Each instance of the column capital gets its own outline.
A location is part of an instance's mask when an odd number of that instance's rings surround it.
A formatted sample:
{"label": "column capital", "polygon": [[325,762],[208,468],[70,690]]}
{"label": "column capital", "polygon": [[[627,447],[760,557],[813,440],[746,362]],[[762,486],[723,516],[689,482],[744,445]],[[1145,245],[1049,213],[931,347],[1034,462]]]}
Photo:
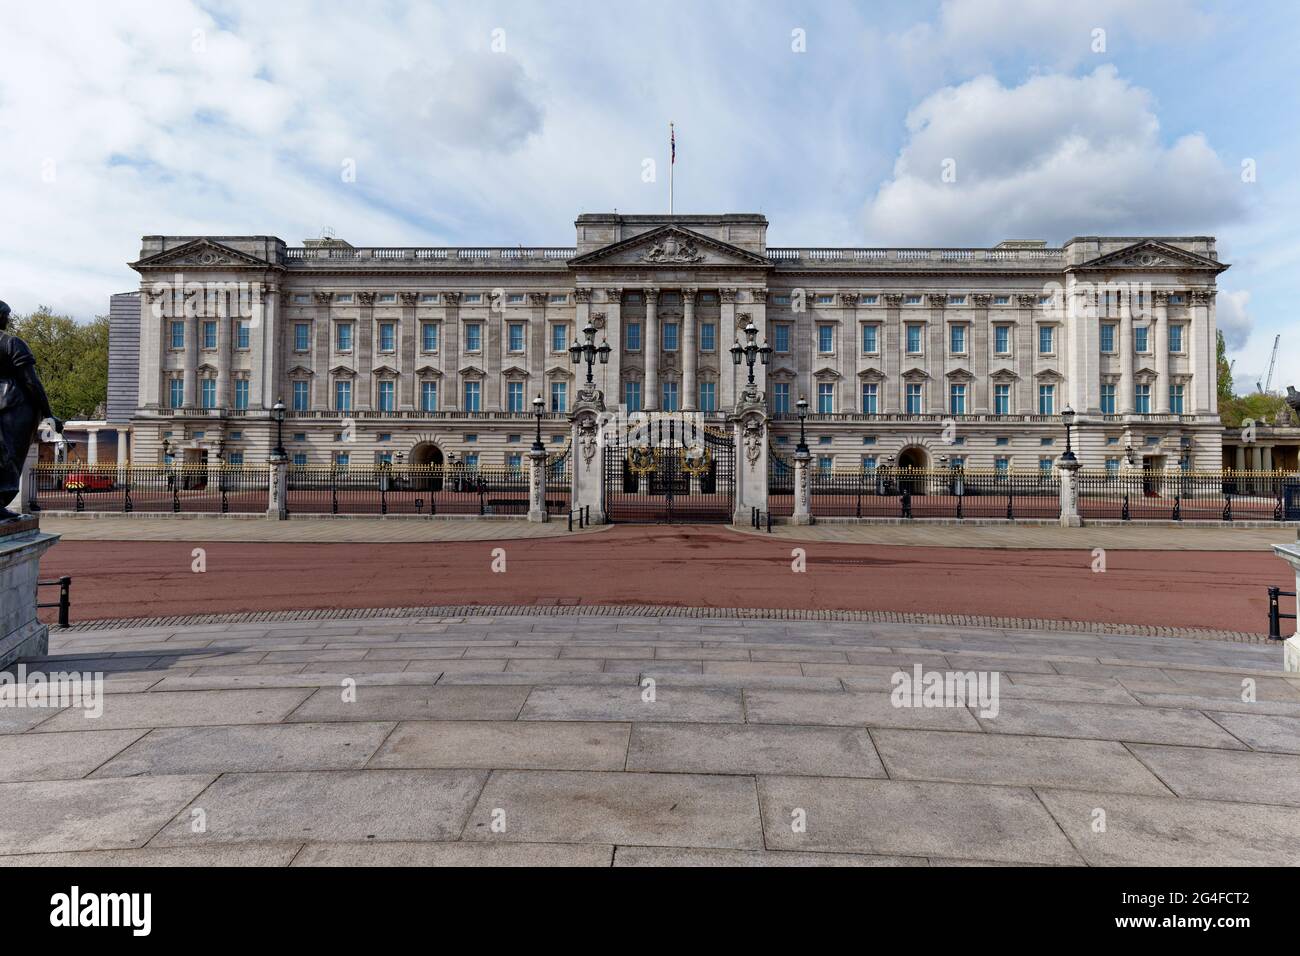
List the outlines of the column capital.
{"label": "column capital", "polygon": [[576,287],[574,292],[575,298],[575,303],[582,304],[586,304],[590,302],[592,289],[588,287]]}
{"label": "column capital", "polygon": [[992,300],[992,296],[987,294],[973,294],[971,297],[972,303],[976,308],[987,309],[991,304]]}
{"label": "column capital", "polygon": [[941,309],[945,308],[949,298],[948,294],[938,293],[926,293],[927,304],[932,308],[936,308]]}
{"label": "column capital", "polygon": [[736,288],[721,288],[718,290],[721,303],[734,303],[736,296]]}
{"label": "column capital", "polygon": [[1197,289],[1189,291],[1189,297],[1192,303],[1197,304],[1207,304],[1213,302],[1217,293],[1216,290],[1208,289]]}
{"label": "column capital", "polygon": [[855,292],[849,292],[847,293],[841,293],[840,297],[842,305],[849,307],[856,307],[860,299],[860,294]]}
{"label": "column capital", "polygon": [[692,287],[683,287],[680,291],[683,298],[683,304],[693,304],[699,289]]}
{"label": "column capital", "polygon": [[419,293],[412,291],[403,291],[398,293],[402,303],[404,306],[414,306],[418,301]]}
{"label": "column capital", "polygon": [[462,295],[461,291],[445,291],[440,294],[445,304],[453,306],[459,305]]}
{"label": "column capital", "polygon": [[529,292],[528,297],[531,305],[536,306],[544,306],[548,303],[549,297],[548,293],[540,292]]}
{"label": "column capital", "polygon": [[648,303],[653,304],[657,303],[660,291],[659,287],[647,287],[642,290]]}
{"label": "column capital", "polygon": [[768,290],[764,288],[765,289],[755,289],[751,290],[751,295],[755,304],[765,304],[768,296]]}
{"label": "column capital", "polygon": [[621,304],[623,292],[622,288],[606,288],[604,291],[608,304]]}
{"label": "column capital", "polygon": [[1022,308],[1031,308],[1038,302],[1038,295],[1031,293],[1021,293],[1016,296],[1018,306]]}
{"label": "column capital", "polygon": [[359,304],[368,307],[373,305],[375,301],[375,293],[372,291],[359,291],[355,293]]}
{"label": "column capital", "polygon": [[1159,307],[1166,307],[1170,294],[1168,291],[1160,290],[1152,291],[1152,304]]}

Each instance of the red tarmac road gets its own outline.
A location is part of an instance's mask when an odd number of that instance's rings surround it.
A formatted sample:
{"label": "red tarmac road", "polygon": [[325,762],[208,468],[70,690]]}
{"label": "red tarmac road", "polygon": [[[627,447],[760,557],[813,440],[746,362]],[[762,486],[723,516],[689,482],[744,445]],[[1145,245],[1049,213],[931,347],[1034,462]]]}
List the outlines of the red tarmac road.
{"label": "red tarmac road", "polygon": [[[269,610],[464,604],[653,604],[693,606],[909,611],[1213,628],[1258,632],[1266,630],[1265,585],[1278,582],[1278,560],[1266,552],[1108,551],[1106,572],[1093,573],[1090,551],[964,549],[779,541],[711,527],[621,526],[598,534],[495,542],[377,543],[258,543],[65,540],[42,560],[42,578],[73,575],[73,620]],[[791,572],[791,548],[807,550],[807,572]],[[206,548],[206,572],[191,571],[191,550]],[[492,550],[505,548],[506,572],[492,572]]]}

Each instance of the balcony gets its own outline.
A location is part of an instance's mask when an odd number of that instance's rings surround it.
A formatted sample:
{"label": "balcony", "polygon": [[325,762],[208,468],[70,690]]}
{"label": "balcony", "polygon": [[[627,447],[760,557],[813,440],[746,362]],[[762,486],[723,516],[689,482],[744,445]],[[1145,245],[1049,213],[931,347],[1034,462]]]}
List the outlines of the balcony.
{"label": "balcony", "polygon": [[290,268],[333,269],[343,266],[358,267],[457,267],[469,262],[477,267],[511,269],[535,267],[552,269],[565,263],[577,253],[574,247],[328,247],[318,248],[290,247],[285,252],[286,263]]}
{"label": "balcony", "polygon": [[982,269],[992,271],[1005,270],[1011,262],[1018,269],[1048,272],[1057,271],[1065,264],[1065,250],[1060,248],[992,249],[948,248],[847,248],[769,247],[765,255],[779,265],[791,265],[841,267],[846,264],[879,268],[883,271],[898,268],[921,271],[927,269],[960,267],[978,272]]}

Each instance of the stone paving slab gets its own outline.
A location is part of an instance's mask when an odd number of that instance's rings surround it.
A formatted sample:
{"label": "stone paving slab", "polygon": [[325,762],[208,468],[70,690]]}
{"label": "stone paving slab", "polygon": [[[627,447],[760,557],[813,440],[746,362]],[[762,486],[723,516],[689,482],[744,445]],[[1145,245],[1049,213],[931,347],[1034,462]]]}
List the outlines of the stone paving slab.
{"label": "stone paving slab", "polygon": [[[672,846],[753,849],[763,848],[763,833],[753,780],[745,777],[686,774],[494,771],[482,792],[465,831],[465,839],[485,842],[626,843]],[[505,832],[492,831],[493,811],[504,811]]]}
{"label": "stone paving slab", "polygon": [[631,846],[615,847],[613,863],[615,867],[870,867],[925,866],[928,861],[918,857],[895,857],[860,854],[814,853],[696,849]]}
{"label": "stone paving slab", "polygon": [[37,732],[96,729],[142,728],[278,722],[306,699],[311,691],[297,689],[256,689],[171,693],[151,690],[145,693],[112,695],[105,698],[102,717],[88,719],[81,708],[69,708],[37,727]]}
{"label": "stone paving slab", "polygon": [[1104,704],[1019,700],[1002,700],[996,717],[979,719],[981,725],[992,733],[1103,739],[1137,742],[1164,743],[1243,749],[1243,744],[1201,713],[1182,710]]}
{"label": "stone paving slab", "polygon": [[[1092,865],[1147,866],[1215,866],[1300,865],[1300,808],[1221,802],[1047,789],[1039,791],[1039,797],[1086,861]],[[1095,832],[1096,809],[1105,810],[1105,832]]]}
{"label": "stone paving slab", "polygon": [[633,684],[605,687],[560,685],[533,689],[520,715],[521,720],[668,721],[742,722],[741,693],[737,690],[700,689],[665,687],[657,690],[653,700],[647,700],[642,687]]}
{"label": "stone paving slab", "polygon": [[823,692],[752,689],[745,691],[746,721],[752,723],[810,725],[824,725],[979,730],[979,725],[974,716],[963,707],[894,707],[887,693],[850,692]]}
{"label": "stone paving slab", "polygon": [[865,729],[731,724],[637,724],[633,725],[630,744],[627,751],[627,769],[660,772],[691,772],[721,774],[783,773],[819,776],[882,777],[886,774]]}
{"label": "stone paving slab", "polygon": [[620,723],[584,722],[547,723],[524,721],[408,721],[398,725],[369,762],[369,767],[460,768],[563,770],[622,770],[627,760],[629,725]]}
{"label": "stone paving slab", "polygon": [[320,688],[288,718],[293,721],[346,720],[514,720],[529,694],[529,687],[474,686],[384,685],[380,686],[357,686],[355,701],[345,701],[337,688]]}
{"label": "stone paving slab", "polygon": [[0,736],[0,781],[23,781],[77,779],[87,775],[148,732],[142,729],[130,730],[97,730],[75,731],[40,736],[33,734]]}
{"label": "stone paving slab", "polygon": [[[1077,864],[1082,861],[1033,792],[1027,789],[881,780],[861,780],[776,776],[758,778],[766,844],[769,849],[978,859],[1016,863]],[[796,812],[803,813],[807,830],[795,832]]]}
{"label": "stone paving slab", "polygon": [[307,844],[292,862],[294,866],[361,867],[368,866],[426,867],[491,866],[520,867],[610,867],[614,850],[612,846],[577,844],[504,843],[490,844],[463,842],[423,843],[403,842],[369,843]]}
{"label": "stone paving slab", "polygon": [[1135,756],[1150,768],[1176,795],[1193,798],[1296,806],[1300,806],[1300,756],[1212,749],[1132,744],[1128,746]]}
{"label": "stone paving slab", "polygon": [[299,843],[269,843],[195,848],[185,847],[74,851],[54,853],[0,855],[0,866],[19,867],[246,867],[253,866],[280,867],[289,865],[301,848]]}
{"label": "stone paving slab", "polygon": [[[486,772],[470,770],[377,770],[272,773],[226,773],[150,841],[151,846],[195,845],[295,839],[336,842],[374,840],[451,840],[459,837],[469,811],[482,788]],[[193,833],[190,809],[201,808],[206,816],[206,831]]]}
{"label": "stone paving slab", "polygon": [[1254,714],[1207,712],[1207,716],[1254,750],[1296,754],[1300,754],[1300,718]]}

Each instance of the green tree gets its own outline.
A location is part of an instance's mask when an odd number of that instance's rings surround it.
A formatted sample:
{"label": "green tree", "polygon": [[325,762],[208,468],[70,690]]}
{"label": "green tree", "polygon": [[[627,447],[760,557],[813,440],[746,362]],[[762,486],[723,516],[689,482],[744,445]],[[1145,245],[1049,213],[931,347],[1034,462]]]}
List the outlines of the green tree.
{"label": "green tree", "polygon": [[47,306],[39,306],[33,313],[13,319],[10,330],[25,341],[32,350],[53,411],[60,419],[69,420],[92,418],[107,397],[109,319],[102,315],[88,324],[79,323],[70,317],[53,313]]}
{"label": "green tree", "polygon": [[1234,397],[1232,377],[1232,367],[1227,357],[1225,339],[1222,331],[1218,331],[1216,355],[1217,365],[1217,391],[1220,408],[1231,401]]}

